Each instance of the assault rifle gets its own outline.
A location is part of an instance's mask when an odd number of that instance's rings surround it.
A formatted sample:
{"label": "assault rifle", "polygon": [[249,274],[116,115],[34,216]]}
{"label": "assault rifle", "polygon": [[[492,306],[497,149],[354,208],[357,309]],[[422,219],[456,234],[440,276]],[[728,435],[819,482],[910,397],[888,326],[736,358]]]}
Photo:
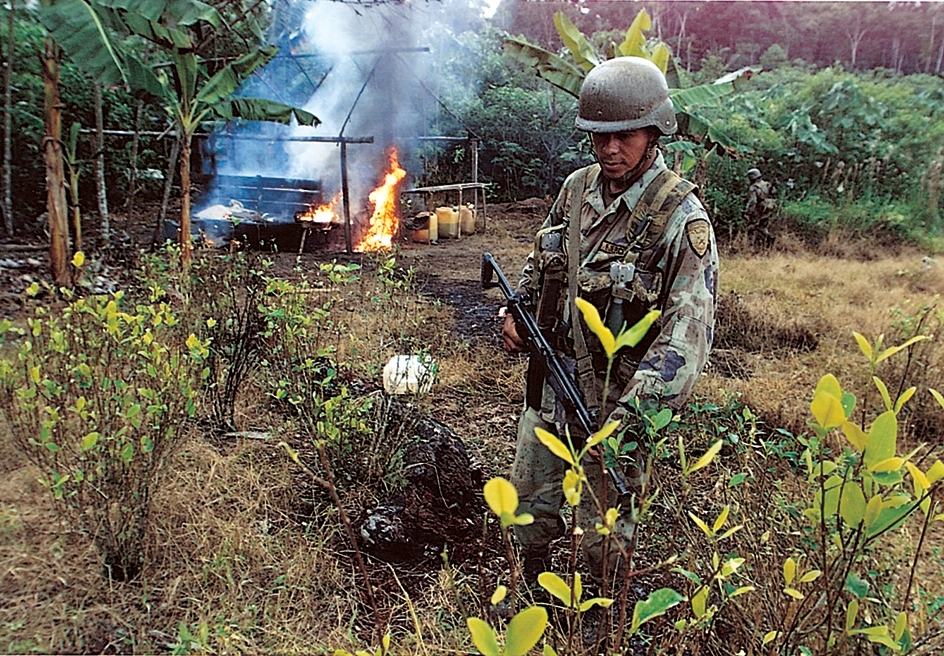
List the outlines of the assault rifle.
{"label": "assault rifle", "polygon": [[[597,420],[583,402],[580,392],[561,361],[540,330],[530,300],[517,295],[490,253],[483,253],[481,279],[483,290],[499,287],[507,302],[507,309],[512,313],[518,333],[528,345],[531,355],[529,364],[527,402],[529,407],[540,410],[544,375],[549,376],[554,390],[566,408],[577,420],[582,430],[589,436],[597,431]],[[627,495],[630,491],[619,471],[613,467],[607,467],[608,471],[620,496]],[[493,274],[497,278],[497,282],[493,280]]]}

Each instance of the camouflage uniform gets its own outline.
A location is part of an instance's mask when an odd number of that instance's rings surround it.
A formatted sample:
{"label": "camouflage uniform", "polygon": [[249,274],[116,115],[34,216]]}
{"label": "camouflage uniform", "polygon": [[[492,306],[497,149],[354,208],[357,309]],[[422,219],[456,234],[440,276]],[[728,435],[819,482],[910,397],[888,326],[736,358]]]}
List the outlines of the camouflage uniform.
{"label": "camouflage uniform", "polygon": [[[631,326],[650,309],[661,310],[661,317],[638,346],[618,353],[601,417],[617,422],[630,412],[633,399],[678,409],[686,402],[705,364],[712,339],[718,280],[718,257],[713,230],[704,207],[693,193],[689,193],[669,218],[660,239],[639,254],[633,286],[637,299],[623,316]],[[581,176],[587,176],[581,209],[581,265],[578,276],[580,295],[595,304],[603,317],[610,301],[610,262],[621,261],[629,245],[626,222],[645,189],[667,167],[659,153],[648,171],[607,207],[604,203],[603,187],[606,181],[595,164],[569,176],[541,229],[562,224],[563,252],[567,252],[570,197]],[[556,401],[553,390],[545,382],[540,412],[526,407],[519,423],[516,455],[511,477],[521,500],[520,512],[529,512],[536,518],[532,525],[515,527],[516,535],[525,552],[540,553],[559,532],[564,463],[540,443],[534,435],[534,427],[541,427],[559,436],[564,434],[559,427],[568,426],[572,436],[578,437],[575,425]],[[602,563],[601,538],[593,528],[599,517],[586,491],[578,508],[578,522],[584,530],[583,546],[593,574],[599,574]],[[599,342],[580,319],[593,359],[598,399],[602,397],[607,361]],[[622,513],[615,534],[628,541],[635,527],[628,513]],[[534,254],[525,268],[520,293],[527,293],[537,273]],[[596,463],[583,462],[590,482],[598,491],[603,471]],[[566,340],[557,348],[564,361],[573,367],[573,355]],[[617,506],[617,493],[608,478],[607,506]]]}
{"label": "camouflage uniform", "polygon": [[750,229],[761,235],[770,245],[775,238],[769,231],[769,223],[776,205],[774,198],[775,191],[773,187],[768,181],[759,178],[750,184],[748,201],[744,213]]}

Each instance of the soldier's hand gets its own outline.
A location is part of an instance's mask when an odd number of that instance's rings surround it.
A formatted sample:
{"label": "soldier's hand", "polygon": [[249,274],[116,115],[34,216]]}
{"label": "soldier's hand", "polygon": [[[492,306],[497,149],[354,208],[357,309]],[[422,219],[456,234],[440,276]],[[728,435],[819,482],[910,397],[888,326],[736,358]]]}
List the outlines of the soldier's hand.
{"label": "soldier's hand", "polygon": [[527,346],[518,333],[516,328],[516,324],[513,316],[510,313],[505,315],[502,331],[503,345],[505,350],[510,353],[519,353],[527,350]]}

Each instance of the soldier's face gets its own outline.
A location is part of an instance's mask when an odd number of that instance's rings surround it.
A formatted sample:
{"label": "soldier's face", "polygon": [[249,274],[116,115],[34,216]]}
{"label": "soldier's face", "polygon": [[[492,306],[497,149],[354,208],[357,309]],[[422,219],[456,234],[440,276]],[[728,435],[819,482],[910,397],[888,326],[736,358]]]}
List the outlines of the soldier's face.
{"label": "soldier's face", "polygon": [[602,172],[605,177],[612,180],[619,180],[634,168],[646,154],[649,142],[649,136],[646,129],[609,133],[595,133],[591,135],[595,154],[601,166]]}

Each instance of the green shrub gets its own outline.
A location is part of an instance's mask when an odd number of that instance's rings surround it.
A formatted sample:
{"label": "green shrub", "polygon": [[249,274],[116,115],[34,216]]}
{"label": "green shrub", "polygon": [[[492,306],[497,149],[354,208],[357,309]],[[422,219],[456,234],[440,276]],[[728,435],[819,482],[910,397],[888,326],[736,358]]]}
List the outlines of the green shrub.
{"label": "green shrub", "polygon": [[210,373],[201,365],[207,354],[206,345],[191,334],[186,340],[180,332],[177,317],[165,303],[142,304],[128,308],[122,293],[74,300],[60,311],[38,308],[25,330],[13,327],[9,321],[0,322],[0,341],[15,350],[14,358],[0,360],[0,408],[12,430],[14,439],[39,472],[45,485],[68,512],[72,520],[98,546],[108,575],[119,580],[135,578],[144,564],[151,499],[162,472],[189,419],[195,416],[198,382]]}

